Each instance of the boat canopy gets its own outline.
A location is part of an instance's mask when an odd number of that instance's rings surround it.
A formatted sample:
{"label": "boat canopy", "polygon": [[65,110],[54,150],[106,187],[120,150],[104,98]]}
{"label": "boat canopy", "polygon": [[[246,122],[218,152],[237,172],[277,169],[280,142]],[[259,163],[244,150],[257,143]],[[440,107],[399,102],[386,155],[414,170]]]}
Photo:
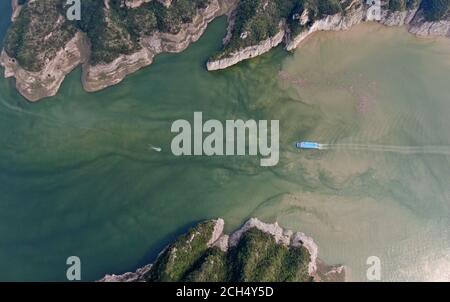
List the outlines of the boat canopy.
{"label": "boat canopy", "polygon": [[297,148],[302,149],[320,149],[320,144],[316,142],[297,142],[296,145]]}

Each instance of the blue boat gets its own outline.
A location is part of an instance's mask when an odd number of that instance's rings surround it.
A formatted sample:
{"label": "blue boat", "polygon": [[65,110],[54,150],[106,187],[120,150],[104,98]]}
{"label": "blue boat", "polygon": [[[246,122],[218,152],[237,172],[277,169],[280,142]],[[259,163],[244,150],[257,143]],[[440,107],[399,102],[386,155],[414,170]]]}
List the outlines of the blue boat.
{"label": "blue boat", "polygon": [[297,142],[296,144],[296,148],[301,149],[313,149],[320,150],[320,144],[315,142]]}

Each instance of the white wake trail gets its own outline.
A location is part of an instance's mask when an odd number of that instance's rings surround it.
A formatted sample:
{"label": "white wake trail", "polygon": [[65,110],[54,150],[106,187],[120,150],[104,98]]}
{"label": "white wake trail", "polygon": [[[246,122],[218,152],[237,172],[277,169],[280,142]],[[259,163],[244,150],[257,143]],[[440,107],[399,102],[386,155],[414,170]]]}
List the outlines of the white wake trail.
{"label": "white wake trail", "polygon": [[425,146],[405,146],[385,145],[363,144],[321,144],[319,149],[324,150],[360,151],[383,152],[396,153],[400,154],[411,155],[420,154],[441,155],[450,156],[450,146],[431,146],[433,145]]}

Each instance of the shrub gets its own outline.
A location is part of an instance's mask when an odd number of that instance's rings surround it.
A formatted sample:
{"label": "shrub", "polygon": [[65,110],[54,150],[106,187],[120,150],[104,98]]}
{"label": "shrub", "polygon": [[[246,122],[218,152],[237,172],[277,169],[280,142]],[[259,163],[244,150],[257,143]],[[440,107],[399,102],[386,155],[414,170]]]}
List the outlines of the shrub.
{"label": "shrub", "polygon": [[406,4],[404,0],[390,0],[389,3],[389,10],[394,11],[404,11],[406,8]]}
{"label": "shrub", "polygon": [[61,16],[58,10],[63,0],[42,0],[38,1],[25,3],[18,17],[8,30],[4,42],[5,51],[10,56],[17,59],[18,63],[25,69],[32,71],[37,71],[41,70],[46,61],[54,58],[59,50],[63,48],[70,39],[74,36],[76,31],[74,27],[67,22],[57,22]]}
{"label": "shrub", "polygon": [[431,21],[437,21],[442,19],[448,15],[450,7],[450,0],[423,0],[421,4],[421,8],[423,9],[426,20]]}

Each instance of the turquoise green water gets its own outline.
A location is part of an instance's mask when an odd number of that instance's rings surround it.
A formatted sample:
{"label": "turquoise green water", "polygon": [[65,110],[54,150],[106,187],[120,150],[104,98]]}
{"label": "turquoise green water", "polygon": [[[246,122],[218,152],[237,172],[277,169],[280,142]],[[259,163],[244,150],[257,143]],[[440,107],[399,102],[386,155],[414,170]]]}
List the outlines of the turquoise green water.
{"label": "turquoise green water", "polygon": [[[304,231],[315,238],[320,247],[320,256],[329,263],[347,263],[353,280],[365,280],[366,258],[377,255],[382,260],[382,280],[434,280],[450,278],[450,160],[449,105],[450,45],[449,40],[419,40],[399,29],[388,29],[374,25],[361,26],[348,33],[320,33],[292,55],[277,49],[264,56],[222,72],[208,73],[203,66],[209,55],[219,47],[225,31],[225,19],[213,23],[201,40],[181,54],[159,56],[153,65],[129,77],[120,85],[92,94],[82,91],[79,69],[68,76],[58,96],[30,105],[14,90],[14,80],[0,79],[0,280],[65,280],[66,258],[75,254],[81,258],[83,280],[93,280],[106,274],[126,272],[151,261],[165,244],[200,219],[224,217],[230,231],[249,217],[256,216],[270,222],[276,220],[283,226]],[[196,158],[175,158],[170,151],[172,121],[180,118],[192,120],[194,111],[202,111],[206,119],[280,119],[281,161],[275,168],[261,168],[257,158],[242,157]],[[305,153],[292,149],[292,142],[301,139],[313,139],[334,146],[329,150]],[[399,146],[406,149],[429,146],[438,152],[386,152],[372,146]],[[149,144],[163,147],[161,154],[148,149]],[[371,145],[368,149],[355,148],[356,144]],[[2,16],[9,15],[2,2]],[[2,36],[6,25],[1,23]]]}

